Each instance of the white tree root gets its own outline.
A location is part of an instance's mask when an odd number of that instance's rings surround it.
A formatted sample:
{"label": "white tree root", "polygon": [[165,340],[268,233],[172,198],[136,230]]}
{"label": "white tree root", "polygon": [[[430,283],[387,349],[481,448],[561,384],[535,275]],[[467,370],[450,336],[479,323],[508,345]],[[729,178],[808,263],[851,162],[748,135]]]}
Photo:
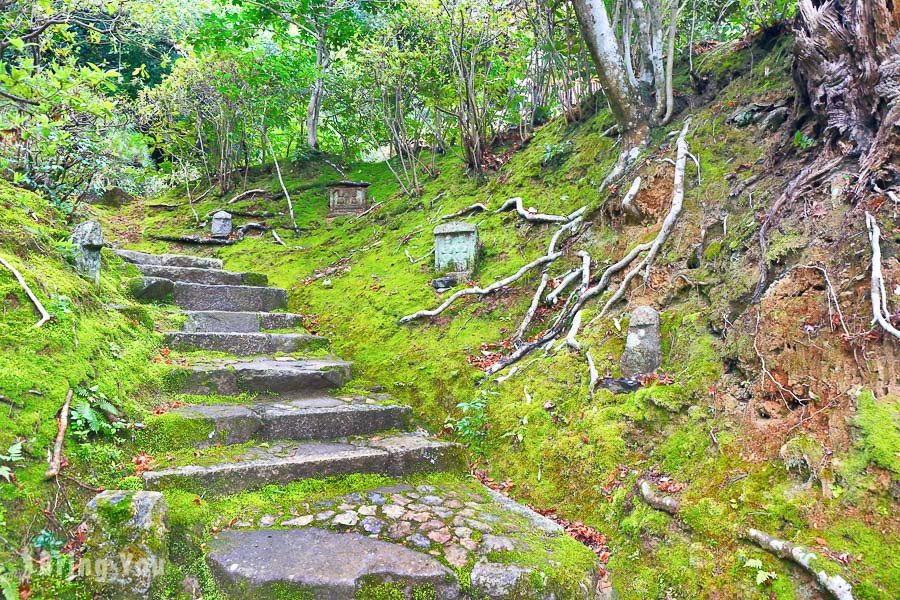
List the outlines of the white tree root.
{"label": "white tree root", "polygon": [[865,217],[869,239],[872,250],[870,297],[875,321],[887,332],[900,340],[900,331],[891,325],[890,318],[891,313],[887,305],[887,297],[882,270],[880,242],[880,229],[875,218],[867,210]]}
{"label": "white tree root", "polygon": [[564,344],[571,349],[577,351],[581,350],[580,344],[577,340],[577,335],[580,329],[583,315],[583,310],[578,310],[573,317],[571,325]]}
{"label": "white tree root", "polygon": [[41,319],[33,327],[38,328],[48,321],[52,319],[52,317],[48,312],[29,287],[20,273],[7,261],[4,258],[0,257],[0,263],[12,272],[12,273],[26,293],[41,315]]}
{"label": "white tree root", "polygon": [[766,550],[783,559],[790,560],[797,564],[813,575],[821,587],[827,591],[838,600],[853,600],[852,587],[845,579],[838,575],[830,576],[824,571],[816,571],[813,564],[817,556],[803,547],[771,536],[762,531],[751,528],[747,532],[747,538]]}
{"label": "white tree root", "polygon": [[589,369],[590,378],[589,385],[589,397],[593,398],[594,393],[599,379],[599,373],[589,350],[585,354]]}
{"label": "white tree root", "polygon": [[638,217],[641,213],[633,203],[641,185],[641,179],[638,175],[634,180],[631,186],[622,201],[622,208],[625,212]]}
{"label": "white tree root", "polygon": [[488,211],[488,207],[482,203],[475,203],[451,214],[445,215],[440,218],[440,220],[447,220],[463,216],[470,214],[474,212],[479,212]]}
{"label": "white tree root", "polygon": [[587,290],[590,284],[590,273],[591,257],[586,251],[580,251],[575,254],[582,258],[582,267],[581,271],[582,281],[580,289],[581,293]]}
{"label": "white tree root", "polygon": [[292,200],[283,180],[279,163],[270,140],[267,135],[263,134],[276,170],[277,177],[287,202],[292,227],[296,232],[298,228],[295,218]]}
{"label": "white tree root", "polygon": [[512,275],[484,288],[478,287],[474,287],[468,288],[458,291],[452,295],[443,303],[436,308],[431,310],[422,310],[404,317],[400,319],[399,323],[403,324],[420,318],[437,316],[449,307],[458,299],[464,296],[472,295],[485,296],[516,281],[533,268],[547,264],[556,260],[562,254],[558,253],[543,256],[525,265]]}
{"label": "white tree root", "polygon": [[617,289],[608,300],[599,314],[601,316],[606,315],[610,308],[624,296],[631,280],[643,270],[645,282],[647,280],[653,261],[658,254],[662,246],[669,236],[682,211],[684,194],[684,174],[688,150],[688,146],[685,139],[692,119],[687,118],[679,135],[676,146],[677,150],[672,204],[658,234],[650,245],[648,254],[636,267],[627,273]]}
{"label": "white tree root", "polygon": [[634,147],[632,148],[621,152],[613,169],[603,181],[599,187],[600,192],[604,191],[610,183],[624,173],[625,169],[636,159],[640,151],[639,147]]}
{"label": "white tree root", "polygon": [[523,320],[512,339],[513,343],[516,344],[521,341],[527,329],[530,324],[539,305],[542,295],[548,284],[548,275],[545,271],[542,276],[541,281],[533,297],[529,308]]}
{"label": "white tree root", "polygon": [[433,249],[424,255],[418,258],[413,258],[407,249],[404,249],[404,252],[410,263],[411,264],[416,264],[429,257],[434,253]]}
{"label": "white tree root", "polygon": [[563,276],[558,286],[549,292],[545,300],[546,305],[554,306],[558,301],[559,297],[566,288],[573,282],[581,276],[583,270],[582,267],[578,267]]}
{"label": "white tree root", "polygon": [[[514,208],[521,217],[530,222],[567,223],[580,215],[579,211],[567,216],[536,213],[530,212],[524,208],[522,197],[515,197],[506,201],[500,208],[495,211],[496,213],[505,212]],[[584,208],[578,210],[583,212]]]}
{"label": "white tree root", "polygon": [[[248,190],[236,195],[227,202],[226,205],[230,205],[248,196],[259,194],[266,194],[269,192],[267,190],[259,188],[255,189]],[[197,201],[199,201],[201,197],[197,197]]]}
{"label": "white tree root", "polygon": [[60,414],[58,426],[58,431],[50,461],[49,468],[45,473],[45,478],[49,479],[58,475],[61,467],[62,452],[62,448],[68,424],[70,404],[73,396],[73,390],[71,387],[68,391],[62,408]]}
{"label": "white tree root", "polygon": [[582,220],[582,215],[586,207],[583,207],[570,215],[571,219],[562,226],[552,237],[548,247],[548,254],[553,254],[556,250],[556,245],[563,233],[567,232],[579,226]]}
{"label": "white tree root", "polygon": [[281,244],[279,245],[287,247],[286,246],[285,242],[282,240],[275,230],[274,226],[271,230],[271,232],[276,243]]}
{"label": "white tree root", "polygon": [[667,513],[674,516],[678,513],[680,506],[679,502],[672,497],[660,494],[653,489],[649,482],[643,480],[639,487],[641,496],[647,504],[656,509]]}

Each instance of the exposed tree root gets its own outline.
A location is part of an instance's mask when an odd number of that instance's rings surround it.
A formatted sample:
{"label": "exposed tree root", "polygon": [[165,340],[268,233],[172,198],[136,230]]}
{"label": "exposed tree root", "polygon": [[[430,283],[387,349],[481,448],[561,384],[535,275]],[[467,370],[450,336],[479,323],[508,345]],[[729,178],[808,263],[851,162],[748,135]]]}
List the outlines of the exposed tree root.
{"label": "exposed tree root", "polygon": [[496,213],[505,212],[514,208],[521,217],[530,222],[564,223],[568,223],[585,211],[583,208],[567,216],[543,214],[526,210],[523,205],[523,201],[521,197],[515,197],[506,201],[500,208],[495,211]]}
{"label": "exposed tree root", "polygon": [[646,480],[641,482],[639,488],[641,496],[647,504],[656,509],[667,513],[676,517],[680,507],[680,503],[672,497],[657,493]]}
{"label": "exposed tree root", "polygon": [[623,211],[636,217],[640,215],[639,211],[633,203],[636,196],[640,188],[641,183],[641,179],[638,175],[634,180],[631,186],[622,201],[622,207]]}
{"label": "exposed tree root", "polygon": [[247,197],[253,195],[259,195],[268,194],[267,190],[259,188],[255,189],[248,190],[236,195],[227,202],[226,201],[226,205],[230,205]]}
{"label": "exposed tree root", "polygon": [[589,397],[593,398],[594,391],[596,388],[599,378],[599,374],[589,350],[585,354],[586,359],[588,364],[590,377],[589,384]]}
{"label": "exposed tree root", "polygon": [[68,426],[69,410],[70,405],[73,395],[73,389],[69,388],[59,417],[58,432],[55,441],[54,448],[51,456],[49,469],[45,473],[45,477],[48,479],[52,478],[59,474],[61,466],[62,452],[62,448],[66,431]]}
{"label": "exposed tree root", "polygon": [[552,306],[556,304],[560,295],[573,282],[581,276],[583,270],[582,267],[578,267],[563,276],[558,286],[552,290],[545,298],[545,304]]}
{"label": "exposed tree root", "polygon": [[271,232],[276,243],[277,243],[282,246],[286,246],[285,242],[283,241],[277,233],[274,227],[271,230]]}
{"label": "exposed tree root", "polygon": [[887,297],[882,270],[880,242],[880,229],[875,218],[867,211],[865,217],[869,239],[872,250],[870,296],[875,321],[887,332],[900,340],[900,331],[891,324],[890,317],[891,313],[887,304]]}
{"label": "exposed tree root", "polygon": [[0,257],[0,263],[12,272],[12,273],[26,293],[41,315],[41,319],[33,327],[38,328],[48,321],[52,319],[52,317],[48,312],[29,287],[20,273],[7,261],[4,258]]}
{"label": "exposed tree root", "polygon": [[354,217],[354,221],[362,218],[376,210],[383,205],[383,202],[378,202],[359,214]]}
{"label": "exposed tree root", "polygon": [[514,344],[520,342],[532,320],[540,302],[541,297],[548,284],[548,275],[545,271],[542,276],[541,281],[534,295],[530,306],[521,324],[512,338]]}
{"label": "exposed tree root", "polygon": [[830,576],[823,571],[816,571],[813,564],[817,556],[803,547],[791,543],[781,539],[775,538],[759,530],[751,528],[747,532],[747,538],[766,550],[783,559],[790,560],[799,565],[815,577],[820,586],[826,590],[837,600],[853,600],[852,587],[848,582],[838,575]]}
{"label": "exposed tree root", "polygon": [[440,217],[440,220],[448,220],[459,217],[467,215],[474,212],[480,212],[487,211],[488,207],[482,203],[475,203],[456,212]]}

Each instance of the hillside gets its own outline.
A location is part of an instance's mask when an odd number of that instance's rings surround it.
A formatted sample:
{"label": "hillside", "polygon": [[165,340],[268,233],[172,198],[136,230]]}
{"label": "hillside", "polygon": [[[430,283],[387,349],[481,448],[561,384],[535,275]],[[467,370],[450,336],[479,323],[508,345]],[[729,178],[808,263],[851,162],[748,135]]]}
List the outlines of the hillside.
{"label": "hillside", "polygon": [[[810,163],[815,142],[790,121],[763,126],[765,116],[793,102],[788,37],[719,46],[700,57],[694,67],[708,81],[704,95],[681,97],[693,117],[686,139],[701,168],[687,162],[684,210],[645,284],[637,282],[607,316],[598,316],[606,295],[586,307],[578,340],[583,351],[535,351],[497,380],[481,369],[505,353],[541,279],[537,269],[495,294],[459,302],[437,317],[400,325],[399,318],[444,301],[431,287],[432,229],[446,216],[479,201],[493,210],[516,195],[540,213],[566,215],[586,206],[585,226],[561,246],[565,253],[548,268],[553,279],[582,264],[576,252],[588,252],[597,274],[639,242],[652,240],[671,203],[673,145],[686,113],[667,127],[654,129],[636,164],[605,191],[597,191],[618,157],[616,139],[602,134],[613,122],[606,109],[573,124],[558,118],[541,127],[526,144],[494,149],[505,163],[492,174],[470,178],[452,149],[440,158],[419,199],[403,196],[385,163],[355,163],[340,175],[324,156],[282,166],[300,229],[292,233],[273,166],[254,167],[245,185],[270,193],[226,205],[232,194],[206,197],[190,206],[182,189],[115,209],[93,207],[109,239],[122,248],[215,255],[231,270],[265,272],[272,284],[289,289],[289,309],[306,316],[305,329],[330,337],[332,353],[355,361],[354,377],[345,391],[386,392],[409,406],[434,431],[466,443],[473,469],[532,506],[596,528],[605,538],[608,577],[622,598],[764,597],[811,598],[820,593],[807,574],[740,539],[749,526],[817,550],[822,568],[851,580],[856,598],[891,598],[900,595],[897,549],[897,414],[900,390],[896,341],[871,329],[868,281],[869,246],[861,211],[841,201],[846,181],[834,178],[830,197],[809,193],[786,207],[772,227],[765,258],[770,274],[759,302],[752,302],[759,275],[759,224],[792,175]],[[477,225],[482,248],[473,280],[484,287],[543,255],[557,226],[528,223],[514,213],[489,211],[464,218]],[[646,303],[662,314],[662,364],[657,378],[626,394],[589,388],[588,351],[601,376],[617,377],[630,309]],[[223,206],[234,213],[237,224],[260,220],[275,228],[285,245],[253,232],[230,246],[197,248],[155,240],[152,236],[202,234],[211,213]],[[360,217],[327,218],[326,185],[338,179],[367,180],[373,210]],[[890,291],[899,277],[897,228],[890,204],[868,206],[883,222],[884,270]],[[637,480],[649,478],[671,492],[681,505],[676,517],[650,507],[636,494]],[[640,218],[622,212],[621,199],[636,174],[645,182],[635,200]],[[537,335],[552,323],[556,309],[539,309],[528,334]],[[143,410],[174,400],[167,396],[145,401]],[[52,434],[48,406],[41,431]]]}

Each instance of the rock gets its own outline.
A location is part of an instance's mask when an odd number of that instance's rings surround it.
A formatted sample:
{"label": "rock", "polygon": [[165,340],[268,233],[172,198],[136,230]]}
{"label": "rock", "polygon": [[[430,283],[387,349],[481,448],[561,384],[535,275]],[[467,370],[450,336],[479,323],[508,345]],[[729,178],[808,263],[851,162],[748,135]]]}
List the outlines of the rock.
{"label": "rock", "polygon": [[728,121],[740,127],[745,127],[758,121],[765,110],[771,106],[753,103],[746,106],[741,107],[731,115]]}
{"label": "rock", "polygon": [[304,527],[312,523],[315,518],[315,515],[307,515],[303,516],[300,516],[293,519],[282,522],[281,525],[287,527]]}
{"label": "rock", "polygon": [[790,110],[786,107],[778,107],[769,112],[760,124],[760,128],[764,131],[776,131],[788,118],[790,114]]}
{"label": "rock", "polygon": [[515,545],[512,539],[503,536],[491,535],[484,535],[481,544],[481,551],[486,554],[492,552],[512,551],[515,550]]}
{"label": "rock", "polygon": [[621,371],[625,376],[629,377],[639,374],[650,373],[654,371],[660,366],[661,358],[661,344],[659,327],[660,321],[659,313],[653,308],[648,306],[640,306],[633,311],[629,325],[624,352],[621,358]]}
{"label": "rock", "polygon": [[397,505],[387,505],[382,508],[382,511],[386,517],[395,520],[399,519],[407,512],[405,508],[401,506]]}
{"label": "rock", "polygon": [[624,378],[604,377],[603,376],[597,386],[608,390],[615,394],[624,394],[633,392],[641,387],[641,382],[636,379],[628,377]]}
{"label": "rock", "polygon": [[430,506],[436,506],[441,505],[443,501],[440,497],[432,495],[427,495],[420,498],[419,501],[421,503]]}
{"label": "rock", "polygon": [[432,280],[431,285],[437,292],[441,293],[448,290],[457,284],[458,280],[456,276],[444,276]]}
{"label": "rock", "polygon": [[76,226],[69,240],[74,245],[74,259],[76,268],[79,273],[99,285],[101,258],[101,250],[105,244],[100,224],[96,221],[89,220],[81,223]]}
{"label": "rock", "polygon": [[450,545],[445,548],[444,557],[450,565],[458,569],[465,567],[468,561],[468,552],[462,547],[455,545]]}
{"label": "rock", "polygon": [[321,521],[329,519],[336,514],[334,511],[323,511],[315,515],[315,520]]}
{"label": "rock", "polygon": [[431,520],[432,516],[430,512],[415,512],[411,511],[404,516],[405,519],[413,521],[420,523],[424,523],[427,521]]}
{"label": "rock", "polygon": [[413,598],[413,590],[431,588],[433,599],[452,600],[459,597],[459,584],[452,571],[433,558],[404,546],[373,539],[357,533],[336,533],[312,527],[302,529],[223,532],[209,542],[206,560],[216,584],[224,597],[245,599],[278,598],[310,598],[333,599],[354,598],[365,583],[373,580],[390,582],[400,588],[402,598]]}
{"label": "rock", "polygon": [[260,518],[258,523],[260,527],[270,527],[276,523],[276,517],[269,515],[265,515]]}
{"label": "rock", "polygon": [[220,210],[212,216],[211,227],[211,236],[215,238],[226,238],[232,233],[232,215],[225,211]]}
{"label": "rock", "polygon": [[360,515],[367,516],[374,516],[377,512],[377,507],[372,505],[367,505],[365,506],[361,506],[356,510]]}
{"label": "rock", "polygon": [[399,521],[391,525],[387,531],[387,535],[392,538],[395,539],[407,536],[412,532],[412,524],[406,521]]}
{"label": "rock", "polygon": [[406,537],[407,541],[417,547],[422,548],[429,548],[431,544],[430,540],[421,534],[416,533]]}
{"label": "rock", "polygon": [[354,512],[347,512],[337,515],[332,521],[333,524],[340,527],[347,527],[347,528],[355,526],[359,521],[359,516]]}
{"label": "rock", "polygon": [[431,531],[427,536],[429,539],[439,544],[447,544],[450,540],[452,536],[450,532],[447,528],[443,528],[435,531]]}
{"label": "rock", "polygon": [[459,544],[469,551],[475,551],[479,544],[477,541],[470,538],[462,538]]}
{"label": "rock", "polygon": [[470,528],[462,526],[457,526],[454,530],[455,535],[460,538],[470,538],[473,532],[474,531]]}
{"label": "rock", "polygon": [[435,519],[436,520],[431,520],[421,525],[420,530],[425,532],[437,530],[446,526],[442,521]]}
{"label": "rock", "polygon": [[170,280],[156,277],[136,277],[128,280],[128,287],[131,294],[136,299],[147,302],[151,301],[162,302],[170,302],[175,288],[175,283]]}
{"label": "rock", "polygon": [[378,492],[368,492],[367,495],[367,499],[373,504],[379,506],[384,504],[387,502],[387,498],[382,494]]}
{"label": "rock", "polygon": [[537,597],[530,583],[531,569],[511,565],[492,563],[480,560],[474,567],[471,573],[471,587],[475,597],[494,599],[520,599]]}
{"label": "rock", "polygon": [[82,565],[88,585],[98,596],[127,600],[148,599],[162,597],[164,583],[163,579],[168,552],[168,511],[163,495],[159,492],[106,490],[94,497],[86,506],[85,521],[87,528]]}
{"label": "rock", "polygon": [[361,521],[361,526],[363,530],[370,534],[379,534],[383,529],[385,525],[384,521],[372,516],[368,516]]}
{"label": "rock", "polygon": [[448,271],[464,278],[471,274],[475,267],[478,245],[478,235],[476,226],[470,223],[462,222],[452,222],[439,225],[434,229],[435,247],[435,268],[438,273]]}
{"label": "rock", "polygon": [[485,533],[489,533],[493,530],[490,526],[478,520],[474,519],[467,519],[466,524],[471,528],[480,532]]}

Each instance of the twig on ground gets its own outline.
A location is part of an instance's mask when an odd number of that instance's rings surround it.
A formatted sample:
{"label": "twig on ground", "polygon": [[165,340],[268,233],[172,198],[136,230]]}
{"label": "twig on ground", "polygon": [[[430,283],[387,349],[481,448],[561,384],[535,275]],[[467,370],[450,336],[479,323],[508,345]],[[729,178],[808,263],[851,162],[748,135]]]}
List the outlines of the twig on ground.
{"label": "twig on ground", "polygon": [[68,426],[69,412],[69,408],[73,395],[73,389],[69,387],[64,403],[60,412],[58,427],[58,432],[55,441],[54,446],[49,465],[49,469],[45,473],[45,478],[49,479],[54,477],[59,474],[61,466],[62,452],[62,448],[66,431]]}
{"label": "twig on ground", "polygon": [[355,216],[354,219],[355,220],[361,219],[378,208],[383,205],[383,202],[378,202],[363,212]]}
{"label": "twig on ground", "polygon": [[433,249],[424,255],[418,258],[414,259],[410,254],[408,250],[404,249],[404,252],[411,264],[416,264],[429,257],[434,253]]}
{"label": "twig on ground", "polygon": [[680,506],[678,501],[671,497],[656,492],[647,480],[641,482],[639,487],[641,496],[647,504],[656,509],[667,513],[674,516],[677,515]]}
{"label": "twig on ground", "polygon": [[747,532],[747,538],[766,550],[783,559],[789,560],[800,566],[815,577],[820,586],[826,590],[837,600],[853,600],[852,587],[845,579],[838,575],[829,576],[824,570],[816,571],[813,564],[817,560],[817,556],[803,547],[775,537],[756,529],[750,528]]}
{"label": "twig on ground", "polygon": [[26,293],[41,315],[41,319],[34,325],[35,328],[39,328],[45,323],[53,318],[48,312],[29,287],[21,274],[7,261],[2,257],[0,257],[0,263],[12,272],[12,273]]}
{"label": "twig on ground", "polygon": [[870,296],[874,317],[873,321],[877,322],[887,332],[900,340],[900,331],[893,326],[890,320],[891,313],[887,304],[887,297],[882,270],[880,242],[880,229],[875,218],[866,210],[865,216],[869,239],[872,251]]}
{"label": "twig on ground", "polygon": [[242,199],[252,195],[264,194],[268,194],[267,190],[259,188],[255,189],[248,190],[236,195],[227,202],[226,201],[226,205],[230,205]]}
{"label": "twig on ground", "polygon": [[440,220],[447,220],[467,215],[473,212],[478,212],[487,211],[488,207],[482,203],[475,203],[451,214],[445,215],[440,217]]}
{"label": "twig on ground", "polygon": [[543,214],[526,210],[523,206],[523,201],[521,197],[515,197],[506,201],[500,208],[495,211],[496,213],[505,212],[514,208],[521,217],[530,222],[567,223],[579,215],[575,213],[568,216]]}
{"label": "twig on ground", "polygon": [[279,245],[287,247],[286,246],[285,242],[283,241],[277,233],[274,227],[270,230],[276,243],[281,244]]}

